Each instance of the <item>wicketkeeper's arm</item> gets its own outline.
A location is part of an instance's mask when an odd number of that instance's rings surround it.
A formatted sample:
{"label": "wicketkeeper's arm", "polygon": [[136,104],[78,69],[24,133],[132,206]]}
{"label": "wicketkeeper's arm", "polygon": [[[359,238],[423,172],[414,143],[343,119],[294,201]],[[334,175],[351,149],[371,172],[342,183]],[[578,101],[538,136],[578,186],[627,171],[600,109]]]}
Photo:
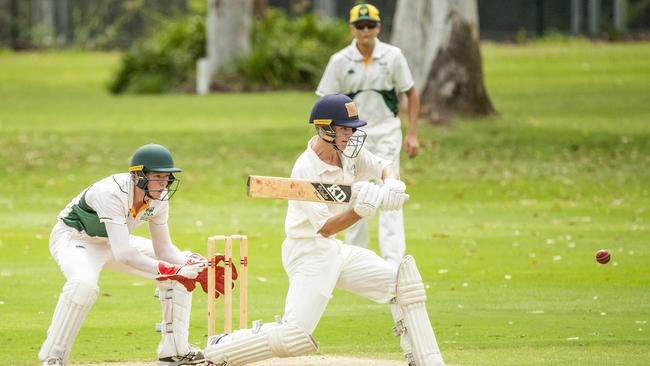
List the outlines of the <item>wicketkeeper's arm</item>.
{"label": "wicketkeeper's arm", "polygon": [[128,265],[139,270],[150,273],[153,275],[158,274],[158,261],[143,254],[130,244],[130,239],[128,229],[126,224],[119,224],[110,222],[106,222],[105,225],[112,252],[117,261]]}
{"label": "wicketkeeper's arm", "polygon": [[188,258],[173,244],[169,232],[169,228],[167,224],[158,224],[150,222],[149,227],[154,251],[156,258],[174,264],[184,264]]}

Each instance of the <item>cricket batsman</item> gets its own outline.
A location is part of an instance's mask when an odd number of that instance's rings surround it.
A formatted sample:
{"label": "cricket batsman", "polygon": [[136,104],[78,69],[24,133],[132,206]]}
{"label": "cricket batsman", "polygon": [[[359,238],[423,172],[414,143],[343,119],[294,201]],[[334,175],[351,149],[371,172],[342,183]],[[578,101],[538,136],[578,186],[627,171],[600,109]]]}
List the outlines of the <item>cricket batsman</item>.
{"label": "cricket batsman", "polygon": [[[317,96],[339,93],[345,94],[354,100],[367,124],[363,130],[368,134],[364,147],[380,158],[390,161],[393,172],[399,176],[400,153],[403,146],[411,158],[417,156],[419,151],[419,143],[417,135],[417,124],[420,108],[420,102],[407,61],[400,49],[392,45],[382,42],[377,38],[381,28],[380,12],[375,6],[363,2],[352,7],[349,14],[350,31],[354,38],[351,44],[331,56],[316,91]],[[381,255],[389,262],[397,266],[405,255],[406,243],[402,210],[380,210],[378,214],[378,242]],[[368,248],[369,235],[368,220],[362,219],[346,230],[345,242]],[[408,126],[403,138],[398,107],[398,95],[403,93],[408,103]]]}
{"label": "cricket batsman", "polygon": [[262,324],[258,322],[253,328],[210,337],[204,352],[207,359],[216,365],[242,365],[274,357],[288,357],[304,355],[317,350],[317,344],[312,336],[335,288],[343,289],[376,302],[390,304],[395,322],[392,333],[400,336],[406,359],[411,366],[444,366],[425,306],[426,296],[421,276],[412,256],[405,256],[397,267],[389,263],[369,249],[343,243],[335,236],[362,219],[374,215],[378,209],[399,210],[408,198],[404,183],[399,180],[389,161],[378,158],[363,147],[365,134],[360,128],[367,124],[359,118],[355,103],[346,95],[332,94],[320,98],[313,107],[309,122],[316,127],[316,135],[309,140],[305,150],[296,161],[290,178],[349,185],[354,183],[355,199],[349,206],[307,201],[289,201],[285,224],[286,237],[282,246],[282,262],[289,279],[289,287],[285,302],[285,310],[281,322]]}
{"label": "cricket batsman", "polygon": [[[119,271],[157,280],[157,294],[162,306],[162,321],[159,326],[162,336],[157,350],[159,366],[171,366],[199,364],[205,361],[202,351],[188,343],[192,293],[197,281],[207,292],[207,260],[199,255],[181,252],[171,241],[168,224],[169,200],[177,190],[179,182],[175,175],[182,170],[175,166],[169,149],[157,144],[148,144],[137,149],[132,157],[129,172],[109,176],[89,186],[74,198],[59,214],[49,240],[49,250],[67,279],[57,303],[47,335],[38,355],[43,366],[67,366],[75,338],[99,294],[98,281],[101,270],[106,267]],[[133,230],[147,222],[152,239],[129,235]],[[223,267],[217,267],[217,290],[223,293]]]}

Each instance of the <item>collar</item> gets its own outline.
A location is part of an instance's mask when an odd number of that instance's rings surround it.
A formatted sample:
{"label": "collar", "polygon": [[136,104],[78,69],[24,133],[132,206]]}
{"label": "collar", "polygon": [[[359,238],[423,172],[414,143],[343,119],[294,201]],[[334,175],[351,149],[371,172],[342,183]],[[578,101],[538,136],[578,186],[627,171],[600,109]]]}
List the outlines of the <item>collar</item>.
{"label": "collar", "polygon": [[134,207],[132,205],[130,209],[132,217],[135,218],[141,212],[149,207],[150,207],[150,205],[149,201],[147,201],[136,211]]}
{"label": "collar", "polygon": [[[344,49],[344,55],[354,61],[364,61],[364,58],[357,47],[357,40],[353,39],[350,45]],[[377,38],[375,38],[375,46],[371,55],[372,59],[378,59],[384,56],[388,50],[388,46]]]}
{"label": "collar", "polygon": [[313,140],[319,138],[318,136],[314,136],[313,138],[308,141],[307,148],[307,156],[311,164],[316,170],[318,175],[321,175],[326,172],[334,172],[341,169],[337,166],[332,165],[328,164],[321,160],[313,149],[312,150],[311,144]]}

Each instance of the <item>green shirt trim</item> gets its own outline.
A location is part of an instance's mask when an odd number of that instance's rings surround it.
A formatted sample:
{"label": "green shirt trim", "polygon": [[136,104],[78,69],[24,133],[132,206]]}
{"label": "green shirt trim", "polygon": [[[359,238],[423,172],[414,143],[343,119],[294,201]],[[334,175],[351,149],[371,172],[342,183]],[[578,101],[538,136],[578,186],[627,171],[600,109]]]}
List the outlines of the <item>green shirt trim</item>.
{"label": "green shirt trim", "polygon": [[97,212],[92,209],[85,201],[86,190],[80,199],[78,203],[73,205],[69,214],[61,220],[65,223],[65,224],[81,232],[82,231],[90,236],[101,237],[108,237],[104,223],[100,222]]}
{"label": "green shirt trim", "polygon": [[371,91],[379,93],[382,97],[386,105],[396,118],[399,111],[398,106],[398,98],[397,94],[396,89],[386,90],[381,90],[371,89],[369,90],[360,90],[346,94],[349,98],[353,99],[358,94],[362,92]]}

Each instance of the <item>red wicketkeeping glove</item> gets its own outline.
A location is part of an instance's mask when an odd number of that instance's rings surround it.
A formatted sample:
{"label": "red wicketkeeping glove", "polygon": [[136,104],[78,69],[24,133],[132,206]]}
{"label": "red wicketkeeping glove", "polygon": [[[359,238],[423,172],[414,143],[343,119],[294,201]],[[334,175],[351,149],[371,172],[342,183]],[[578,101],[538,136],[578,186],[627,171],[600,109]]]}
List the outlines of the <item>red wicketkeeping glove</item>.
{"label": "red wicketkeeping glove", "polygon": [[[219,266],[220,262],[225,264],[225,257],[221,254],[217,254],[214,259],[214,260],[217,265],[215,269],[215,284],[216,282],[214,297],[217,298],[224,293],[224,280],[225,268],[223,264]],[[207,268],[200,272],[197,277],[195,281],[199,282],[203,290],[207,295],[208,291],[208,270]],[[238,275],[235,264],[230,262],[230,266],[232,270],[232,288],[234,288],[234,281],[238,279]]]}
{"label": "red wicketkeeping glove", "polygon": [[207,270],[208,263],[207,260],[190,256],[183,265],[172,264],[159,260],[158,267],[159,276],[155,280],[161,281],[170,280],[174,280],[180,283],[190,292],[194,290],[197,277],[201,271]]}

